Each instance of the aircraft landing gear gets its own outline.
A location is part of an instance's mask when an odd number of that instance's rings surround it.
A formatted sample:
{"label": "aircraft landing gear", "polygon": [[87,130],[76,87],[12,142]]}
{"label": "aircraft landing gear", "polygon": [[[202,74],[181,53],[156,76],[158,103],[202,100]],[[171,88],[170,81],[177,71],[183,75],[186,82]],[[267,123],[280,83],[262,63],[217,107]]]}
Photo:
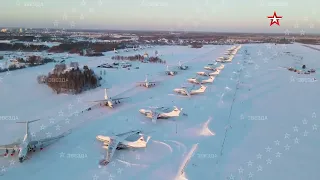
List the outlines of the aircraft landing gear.
{"label": "aircraft landing gear", "polygon": [[12,156],[14,156],[15,152],[16,152],[15,149],[13,149],[11,155]]}
{"label": "aircraft landing gear", "polygon": [[9,152],[8,148],[7,150],[6,148],[4,156],[7,156]]}

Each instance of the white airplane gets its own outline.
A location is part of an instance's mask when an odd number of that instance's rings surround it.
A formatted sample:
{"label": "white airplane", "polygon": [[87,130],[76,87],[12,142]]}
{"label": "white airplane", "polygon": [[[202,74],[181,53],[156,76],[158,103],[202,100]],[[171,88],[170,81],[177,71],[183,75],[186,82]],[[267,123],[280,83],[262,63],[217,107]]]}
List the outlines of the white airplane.
{"label": "white airplane", "polygon": [[195,86],[189,87],[183,87],[174,89],[174,92],[190,97],[192,95],[203,93],[204,93],[207,87],[200,84],[200,88],[196,90],[194,90]]}
{"label": "white airplane", "polygon": [[216,76],[220,74],[221,70],[217,69],[217,70],[208,74],[211,76]]}
{"label": "white airplane", "polygon": [[114,47],[114,53],[118,54],[119,53]]}
{"label": "white airplane", "polygon": [[[142,132],[138,130],[134,131],[132,131],[120,134],[113,136],[114,137],[100,135],[96,136],[96,139],[104,143],[102,147],[107,150],[107,154],[106,158],[100,161],[100,165],[107,165],[111,160],[111,159],[115,152],[115,150],[125,149],[132,148],[146,148],[147,144],[151,137],[149,136],[146,142],[143,137],[140,133]],[[128,141],[127,138],[134,135],[140,135],[140,137],[138,140],[134,141]]]}
{"label": "white airplane", "polygon": [[183,109],[184,108],[178,109],[175,105],[173,110],[170,108],[161,107],[150,110],[142,109],[139,110],[139,112],[149,118],[151,118],[153,123],[156,123],[156,120],[159,119],[167,119],[173,117],[179,117],[180,114]]}
{"label": "white airplane", "polygon": [[148,81],[148,77],[146,74],[146,78],[144,82],[138,82],[138,85],[141,86],[148,88],[151,87],[155,86],[158,82],[154,81]]}
{"label": "white airplane", "polygon": [[210,73],[212,72],[206,71],[202,72],[197,72],[197,75],[206,76],[211,76]]}
{"label": "white airplane", "polygon": [[170,75],[173,76],[177,74],[178,72],[177,71],[173,71],[169,70],[169,66],[167,64],[166,68],[166,72],[165,70],[166,75]]}
{"label": "white airplane", "polygon": [[114,108],[115,103],[116,104],[120,104],[120,100],[126,99],[129,97],[116,98],[118,97],[114,98],[108,97],[107,93],[107,89],[105,87],[105,93],[104,100],[100,100],[92,101],[93,102],[104,102],[106,106],[111,107],[109,108]]}
{"label": "white airplane", "polygon": [[230,56],[229,59],[225,60],[221,60],[219,59],[215,61],[217,62],[223,63],[232,62],[233,57]]}
{"label": "white airplane", "polygon": [[225,67],[222,63],[221,65],[217,67],[216,64],[217,66],[217,62],[213,64],[209,64],[209,65],[204,67],[204,69],[213,71],[225,69],[223,68]]}
{"label": "white airplane", "polygon": [[221,70],[217,69],[216,71],[212,72],[207,71],[197,72],[198,75],[203,76],[216,76],[220,74]]}
{"label": "white airplane", "polygon": [[229,58],[230,57],[226,57],[222,56],[217,59],[222,60],[228,60]]}
{"label": "white airplane", "polygon": [[39,150],[41,150],[46,146],[51,144],[53,142],[51,141],[57,140],[67,135],[68,134],[64,133],[58,136],[54,137],[46,138],[37,140],[33,140],[29,129],[29,124],[40,120],[39,119],[35,120],[22,122],[15,122],[18,123],[22,123],[26,124],[26,133],[23,139],[23,141],[19,141],[11,144],[4,145],[0,145],[0,149],[5,149],[6,153],[3,155],[8,157],[9,149],[12,150],[11,155],[12,156],[14,156],[16,151],[18,150],[18,159],[21,164],[24,160],[28,159],[28,154],[32,152],[35,152],[39,147]]}
{"label": "white airplane", "polygon": [[188,66],[182,65],[181,61],[179,61],[179,66],[177,67],[181,70],[186,70],[190,67]]}
{"label": "white airplane", "polygon": [[214,81],[215,77],[213,76],[209,76],[209,79],[204,80],[198,77],[188,79],[187,81],[193,83],[199,84],[212,83]]}

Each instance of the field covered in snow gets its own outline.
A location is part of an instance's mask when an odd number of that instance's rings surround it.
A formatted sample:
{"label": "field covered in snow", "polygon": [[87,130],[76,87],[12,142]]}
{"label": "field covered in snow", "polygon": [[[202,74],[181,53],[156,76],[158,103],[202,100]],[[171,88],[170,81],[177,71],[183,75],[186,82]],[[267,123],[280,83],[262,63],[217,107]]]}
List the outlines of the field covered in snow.
{"label": "field covered in snow", "polygon": [[[173,89],[187,83],[187,79],[195,76],[196,72],[204,71],[203,67],[224,54],[231,46],[207,46],[197,49],[180,46],[163,46],[146,49],[139,52],[143,54],[145,50],[150,56],[156,49],[161,54],[160,58],[167,61],[171,69],[181,61],[190,66],[190,70],[180,71],[173,77],[163,74],[166,68],[164,64],[134,63],[132,69],[106,69],[102,87],[77,95],[56,95],[49,87],[37,83],[36,77],[40,74],[46,74],[54,67],[54,63],[0,74],[0,116],[13,116],[12,120],[2,118],[0,128],[0,144],[7,144],[22,138],[25,132],[25,126],[14,123],[17,119],[21,121],[37,119],[42,119],[30,125],[35,139],[58,135],[72,128],[72,133],[41,151],[34,153],[30,159],[21,164],[14,158],[0,158],[2,175],[0,179],[13,180],[17,179],[36,180],[76,179],[78,180],[99,179],[120,180],[124,179],[151,180],[163,180],[174,179],[181,164],[194,144],[199,144],[184,171],[188,180],[207,179],[251,179],[267,180],[271,179],[316,180],[320,178],[320,173],[317,167],[320,160],[319,111],[319,82],[312,79],[319,79],[320,62],[317,58],[320,52],[297,44],[283,46],[281,45],[249,44],[242,47],[235,56],[232,63],[228,63],[212,84],[207,84],[208,88],[204,94],[195,95],[190,98],[174,96]],[[141,128],[145,135],[152,137],[146,149],[116,151],[112,163],[105,167],[99,167],[98,162],[106,152],[96,140],[96,135],[111,135]],[[137,111],[150,106],[178,106],[188,115],[172,119],[158,120],[156,125]],[[114,109],[99,107],[87,112],[81,112],[94,104],[88,101],[103,99],[104,93],[103,87],[109,87],[109,96],[131,97]],[[101,57],[84,57],[72,55],[65,62],[78,61],[81,66],[88,65],[99,75],[100,69],[95,67],[103,63],[112,62],[113,51]],[[317,70],[316,74],[302,75],[288,71],[284,67],[300,67],[304,64]],[[136,82],[144,80],[147,73],[150,79],[161,82],[151,89],[136,87]],[[120,55],[135,55],[137,52],[121,52]],[[214,135],[202,133],[208,128]],[[139,65],[139,69],[133,68]]]}

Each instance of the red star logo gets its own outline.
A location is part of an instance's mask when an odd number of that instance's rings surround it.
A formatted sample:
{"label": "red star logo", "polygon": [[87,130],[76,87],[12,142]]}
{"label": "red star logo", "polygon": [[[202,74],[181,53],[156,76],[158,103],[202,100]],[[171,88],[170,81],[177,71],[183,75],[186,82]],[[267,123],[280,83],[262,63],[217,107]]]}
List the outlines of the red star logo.
{"label": "red star logo", "polygon": [[270,25],[271,26],[274,24],[278,24],[276,25],[280,26],[279,20],[282,19],[282,16],[277,16],[276,12],[274,10],[274,12],[273,16],[267,16],[267,18],[271,20]]}

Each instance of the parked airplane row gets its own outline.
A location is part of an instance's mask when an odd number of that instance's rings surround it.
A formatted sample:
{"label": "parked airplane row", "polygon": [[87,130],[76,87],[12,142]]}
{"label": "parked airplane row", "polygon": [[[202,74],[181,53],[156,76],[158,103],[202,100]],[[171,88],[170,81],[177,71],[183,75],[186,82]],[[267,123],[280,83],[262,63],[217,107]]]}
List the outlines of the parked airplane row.
{"label": "parked airplane row", "polygon": [[[147,140],[145,140],[141,130],[135,130],[112,136],[99,135],[95,138],[103,144],[102,148],[108,150],[105,159],[101,160],[99,164],[102,165],[107,165],[111,160],[116,150],[131,148],[146,148],[151,136],[148,136]],[[17,123],[26,123],[26,134],[23,140],[15,143],[0,146],[0,149],[6,149],[5,157],[9,155],[9,149],[12,150],[11,156],[15,156],[14,155],[18,149],[18,157],[21,164],[26,159],[28,159],[28,152],[35,152],[38,147],[40,150],[52,142],[66,136],[67,132],[55,137],[36,140],[32,139],[29,130],[29,124],[39,120],[32,120],[34,121],[18,122]],[[198,77],[186,79],[188,82],[200,85],[200,89],[195,89],[195,84],[191,87],[183,87],[174,89],[173,92],[190,97],[196,94],[204,93],[207,87],[201,84],[212,83],[224,68],[224,64],[217,65],[218,59],[217,62],[204,67],[208,71],[202,72],[196,72],[197,75],[210,77],[207,80]],[[173,108],[163,107],[158,107],[147,109],[140,109],[139,112],[146,117],[151,119],[154,124],[159,119],[165,119],[179,117],[183,109],[183,108],[178,109],[175,105]],[[103,100],[92,101],[102,103],[106,106],[112,108],[121,101],[129,97],[109,97],[107,93],[107,88],[104,92],[105,95]],[[155,81],[149,81],[147,75],[144,81],[136,84],[147,88],[155,86],[159,82]],[[233,57],[241,47],[242,46],[233,47],[227,51],[232,58],[220,61],[222,63],[231,62]],[[182,65],[180,61],[177,69],[184,70],[190,69],[188,68],[190,67]],[[173,76],[177,74],[177,71],[170,71],[167,66],[166,74]],[[128,139],[134,135],[138,136],[137,140],[132,141]],[[179,172],[181,174],[187,162],[186,160],[183,167]],[[195,148],[191,151],[193,152]]]}
{"label": "parked airplane row", "polygon": [[[119,134],[113,137],[101,135],[97,135],[96,139],[103,142],[103,148],[107,150],[107,157],[99,162],[100,165],[106,165],[111,161],[112,157],[116,150],[128,148],[146,148],[147,144],[151,137],[148,137],[147,141],[145,141],[142,135],[140,130],[136,130],[121,134]],[[174,117],[179,117],[181,113],[183,108],[178,109],[175,105],[173,108],[163,107],[158,107],[147,109],[141,109],[138,111],[146,117],[151,119],[153,123],[156,123],[157,119],[166,119]],[[116,107],[114,105],[120,104],[122,100],[128,99],[130,97],[121,97],[117,96],[110,98],[107,93],[107,89],[104,90],[105,95],[103,100],[97,100],[92,102],[97,102],[102,103],[106,106],[112,108]],[[160,82],[156,81],[148,81],[148,75],[146,75],[145,80],[141,82],[137,82],[137,86],[140,86],[148,88],[156,86]],[[178,73],[177,71],[169,70],[169,66],[167,66],[167,70],[165,72],[166,75],[174,76]],[[139,134],[140,138],[135,141],[127,141],[128,138],[135,134]],[[182,70],[188,70],[189,66],[182,65],[181,61],[179,61],[179,65],[175,68]]]}
{"label": "parked airplane row", "polygon": [[241,45],[237,46],[234,46],[226,51],[227,52],[223,53],[229,57],[224,57],[222,56],[217,59],[216,62],[227,63],[227,62],[231,62],[235,55],[241,47]]}

